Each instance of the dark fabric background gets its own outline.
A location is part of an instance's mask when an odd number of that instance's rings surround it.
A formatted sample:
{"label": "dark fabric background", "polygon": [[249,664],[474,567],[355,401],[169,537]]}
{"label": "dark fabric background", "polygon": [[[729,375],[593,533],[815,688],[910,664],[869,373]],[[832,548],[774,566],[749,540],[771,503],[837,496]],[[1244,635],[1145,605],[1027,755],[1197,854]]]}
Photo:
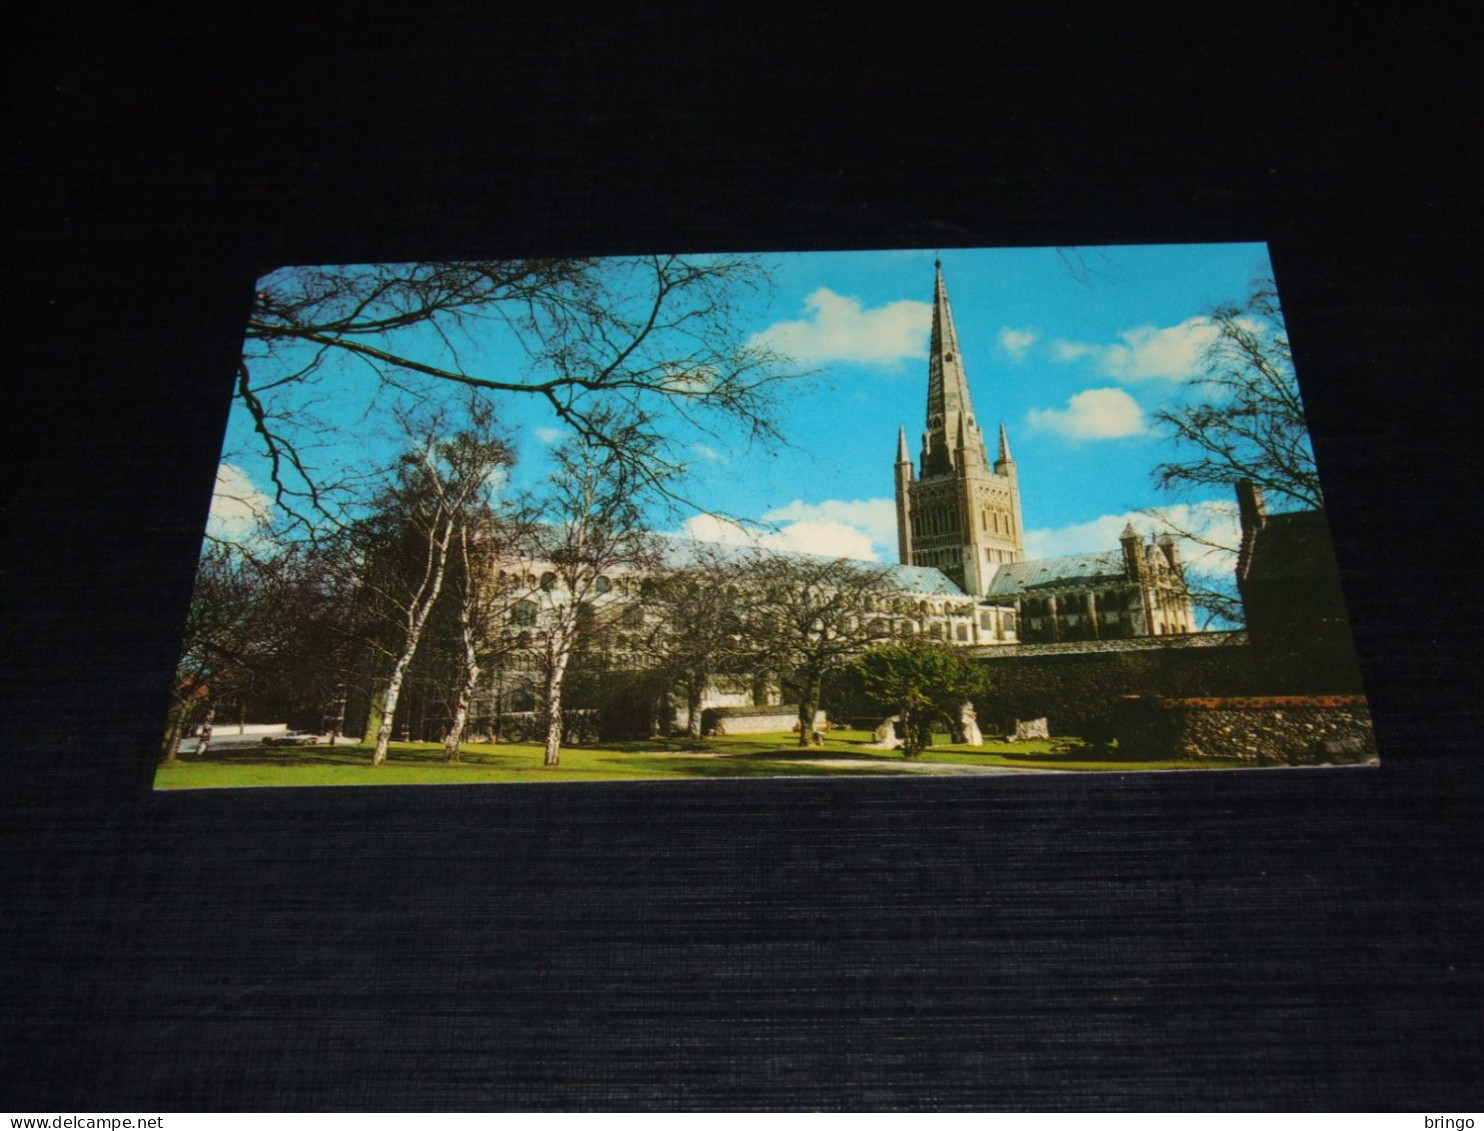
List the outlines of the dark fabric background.
{"label": "dark fabric background", "polygon": [[[292,21],[131,11],[104,24],[66,15],[16,36],[8,347],[3,767],[0,1108],[75,1110],[378,1108],[1478,1108],[1481,1032],[1480,702],[1478,235],[1473,65],[1464,28],[1348,9],[1325,21],[1186,13],[1186,6],[912,20],[801,6],[783,23],[662,6],[622,20],[408,8],[374,30],[344,4]],[[253,277],[274,264],[512,253],[1145,242],[1269,239],[1290,321],[1385,760],[1381,769],[961,780],[729,783],[152,795],[149,777]]]}

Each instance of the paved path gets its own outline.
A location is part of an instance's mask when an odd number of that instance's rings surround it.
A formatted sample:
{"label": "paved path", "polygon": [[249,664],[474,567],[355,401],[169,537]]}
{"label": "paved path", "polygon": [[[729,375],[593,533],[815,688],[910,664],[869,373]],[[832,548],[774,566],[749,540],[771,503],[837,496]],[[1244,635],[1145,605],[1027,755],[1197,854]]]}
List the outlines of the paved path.
{"label": "paved path", "polygon": [[884,763],[880,760],[840,758],[818,759],[788,759],[803,764],[828,767],[870,769],[888,773],[913,773],[946,776],[1010,775],[1025,773],[1052,773],[1068,771],[1047,770],[991,765],[905,761],[898,763]]}
{"label": "paved path", "polygon": [[[969,776],[1056,773],[1074,772],[1047,768],[1029,768],[959,763],[943,763],[912,761],[888,762],[878,759],[842,757],[794,757],[785,754],[774,758],[776,762],[831,768],[872,770],[886,775],[905,773],[926,774],[940,776]],[[750,757],[755,755],[711,750],[687,750],[673,752],[680,756],[722,759]]]}

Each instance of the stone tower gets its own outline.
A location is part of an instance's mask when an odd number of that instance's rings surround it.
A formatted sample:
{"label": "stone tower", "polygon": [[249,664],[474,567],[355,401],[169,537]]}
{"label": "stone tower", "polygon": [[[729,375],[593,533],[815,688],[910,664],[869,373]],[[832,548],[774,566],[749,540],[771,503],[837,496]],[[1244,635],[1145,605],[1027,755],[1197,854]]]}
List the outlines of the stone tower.
{"label": "stone tower", "polygon": [[900,561],[904,564],[937,568],[969,594],[982,595],[1000,564],[1024,560],[1024,540],[1017,472],[1003,424],[999,429],[999,457],[990,465],[981,427],[975,414],[940,261],[936,266],[928,380],[927,417],[918,470],[913,467],[904,430],[899,431],[895,476]]}

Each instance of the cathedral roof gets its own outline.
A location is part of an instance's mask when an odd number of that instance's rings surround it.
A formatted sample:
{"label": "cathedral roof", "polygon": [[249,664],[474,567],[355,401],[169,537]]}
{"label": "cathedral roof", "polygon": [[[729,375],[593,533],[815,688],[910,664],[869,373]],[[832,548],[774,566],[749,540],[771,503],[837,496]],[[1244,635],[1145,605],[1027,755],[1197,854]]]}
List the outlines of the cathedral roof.
{"label": "cathedral roof", "polygon": [[985,595],[991,597],[1016,597],[1031,590],[1106,581],[1125,578],[1124,558],[1120,550],[1114,550],[1008,563],[999,566]]}
{"label": "cathedral roof", "polygon": [[886,567],[886,577],[889,582],[898,588],[915,593],[936,594],[963,596],[964,592],[937,568],[903,565],[898,564]]}
{"label": "cathedral roof", "polygon": [[[827,556],[772,549],[761,550],[748,545],[708,542],[666,533],[656,535],[662,559],[670,568],[682,568],[696,562],[701,554],[722,563],[733,562],[740,567],[761,553],[769,557],[820,563],[836,560]],[[887,584],[904,592],[928,595],[965,596],[964,592],[937,568],[877,563],[862,560],[857,563],[863,570],[880,571]]]}

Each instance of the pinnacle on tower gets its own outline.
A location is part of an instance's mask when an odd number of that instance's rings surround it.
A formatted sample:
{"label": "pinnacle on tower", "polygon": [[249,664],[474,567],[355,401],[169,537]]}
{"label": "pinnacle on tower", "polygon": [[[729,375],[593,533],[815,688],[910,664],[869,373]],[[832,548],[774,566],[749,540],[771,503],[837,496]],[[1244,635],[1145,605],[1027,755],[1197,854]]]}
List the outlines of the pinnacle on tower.
{"label": "pinnacle on tower", "polygon": [[997,462],[1002,463],[1014,462],[1005,425],[1002,422],[999,427],[999,452]]}
{"label": "pinnacle on tower", "polygon": [[899,427],[899,439],[897,459],[898,464],[911,463],[911,459],[908,448],[906,435],[904,427]]}

